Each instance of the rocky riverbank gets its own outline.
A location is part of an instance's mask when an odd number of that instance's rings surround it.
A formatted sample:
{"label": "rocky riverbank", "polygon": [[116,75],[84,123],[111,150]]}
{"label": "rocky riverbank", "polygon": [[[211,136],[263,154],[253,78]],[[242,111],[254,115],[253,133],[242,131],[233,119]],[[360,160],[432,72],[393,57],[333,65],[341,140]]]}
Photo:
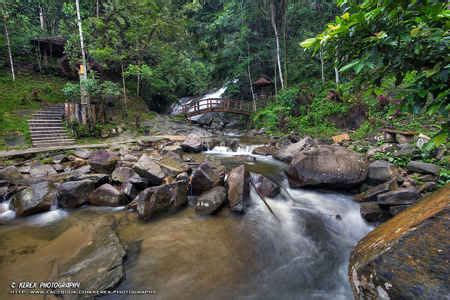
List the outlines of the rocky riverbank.
{"label": "rocky riverbank", "polygon": [[[254,161],[253,157],[235,156],[233,165],[223,165],[220,160],[207,159],[203,152],[221,144],[235,150],[240,146],[237,139],[220,140],[191,134],[183,140],[157,139],[113,146],[108,149],[91,151],[83,149],[61,152],[51,152],[30,157],[19,157],[12,161],[6,161],[0,171],[0,196],[3,202],[0,220],[2,224],[14,224],[19,218],[48,211],[56,207],[67,209],[76,209],[82,206],[126,207],[135,212],[138,218],[146,222],[176,213],[189,204],[193,206],[196,213],[201,216],[216,214],[227,205],[231,212],[240,215],[248,210],[248,197],[252,186],[261,199],[275,197],[280,191],[279,184],[261,174],[251,173],[247,164]],[[410,207],[415,208],[422,198],[438,188],[439,166],[416,160],[413,155],[418,148],[411,140],[409,144],[378,143],[376,147],[369,146],[368,153],[353,151],[361,142],[341,141],[334,144],[306,137],[300,138],[291,136],[285,139],[273,139],[266,144],[255,148],[252,152],[261,156],[270,155],[286,165],[286,175],[291,188],[314,188],[344,191],[353,195],[355,200],[361,204],[361,214],[367,221],[379,223],[387,220]],[[106,230],[99,241],[92,239],[91,244],[82,251],[82,256],[77,256],[62,265],[55,276],[61,278],[87,278],[90,287],[109,289],[117,285],[123,278],[122,260],[127,252],[115,235],[112,224],[106,225],[102,223],[98,230]],[[404,151],[408,148],[413,158],[403,169],[388,161],[376,159],[386,148]],[[115,258],[111,261],[94,259],[97,248]],[[93,268],[111,270],[104,276],[93,279]],[[83,271],[77,266],[86,265],[87,260],[94,266]]]}

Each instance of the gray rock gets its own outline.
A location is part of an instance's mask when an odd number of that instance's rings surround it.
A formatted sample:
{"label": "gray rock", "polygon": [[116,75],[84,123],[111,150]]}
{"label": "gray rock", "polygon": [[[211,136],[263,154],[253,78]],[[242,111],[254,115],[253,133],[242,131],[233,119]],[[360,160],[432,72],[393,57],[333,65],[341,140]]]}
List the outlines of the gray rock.
{"label": "gray rock", "polygon": [[366,221],[371,222],[382,222],[387,220],[390,216],[386,211],[382,210],[378,203],[376,202],[365,202],[360,204],[360,211],[361,215]]}
{"label": "gray rock", "polygon": [[117,167],[113,172],[111,177],[114,182],[123,183],[129,182],[133,184],[135,184],[141,187],[142,188],[144,188],[146,184],[146,181],[135,172],[132,168],[124,167]]}
{"label": "gray rock", "polygon": [[397,206],[393,206],[389,207],[389,213],[393,216],[397,215],[398,214],[406,209],[412,205],[399,205]]}
{"label": "gray rock", "polygon": [[87,174],[91,172],[91,166],[89,165],[85,165],[76,169],[72,172],[72,176],[79,176]]}
{"label": "gray rock", "polygon": [[50,165],[48,165],[44,164],[46,165],[36,165],[31,167],[30,171],[30,175],[33,177],[44,177],[57,174],[56,170]]}
{"label": "gray rock", "polygon": [[382,160],[378,160],[369,164],[368,169],[368,175],[367,177],[370,182],[376,183],[380,183],[384,182],[389,181],[398,176],[398,171],[396,167],[394,165],[387,161]]}
{"label": "gray rock", "polygon": [[62,172],[66,169],[65,168],[63,165],[59,164],[53,164],[52,166],[54,170],[58,173]]}
{"label": "gray rock", "polygon": [[418,189],[418,193],[422,194],[423,193],[430,192],[436,190],[437,188],[438,187],[436,182],[425,182],[424,184],[420,185],[420,187]]}
{"label": "gray rock", "polygon": [[275,154],[278,150],[275,146],[267,145],[263,146],[260,146],[255,148],[252,152],[252,154],[268,156],[271,155],[275,155]]}
{"label": "gray rock", "polygon": [[200,152],[205,150],[205,147],[201,138],[201,137],[195,134],[189,134],[181,145],[181,148],[186,152]]}
{"label": "gray rock", "polygon": [[90,157],[91,153],[89,150],[83,149],[77,149],[73,152],[73,156],[74,155],[77,157],[84,159],[88,159]]}
{"label": "gray rock", "polygon": [[415,203],[419,197],[419,193],[413,188],[403,188],[377,195],[377,204],[387,206],[398,205],[407,205]]}
{"label": "gray rock", "polygon": [[351,151],[339,146],[327,146],[324,145],[315,147],[308,151],[301,152],[295,156],[290,165],[287,173],[290,186],[295,188],[309,186],[320,186],[330,188],[344,188],[354,186],[363,182],[367,176],[367,161],[361,154]]}
{"label": "gray rock", "polygon": [[79,181],[87,179],[93,181],[95,185],[96,188],[106,183],[109,183],[109,175],[107,174],[98,174],[94,173],[92,174],[84,174],[78,175],[80,174],[75,174],[67,178],[65,181]]}
{"label": "gray rock", "polygon": [[379,194],[381,194],[397,189],[398,187],[397,181],[394,179],[389,181],[370,188],[366,191],[355,196],[354,199],[359,202],[361,202],[376,201]]}
{"label": "gray rock", "polygon": [[294,157],[298,155],[302,151],[310,149],[311,147],[315,145],[315,143],[313,139],[309,137],[306,137],[296,143],[291,144],[278,150],[273,156],[275,159],[288,163],[290,163]]}
{"label": "gray rock", "polygon": [[218,209],[222,206],[226,199],[226,189],[221,186],[217,186],[199,196],[196,203],[195,210],[198,214],[203,215],[207,215],[212,214],[218,211]]}
{"label": "gray rock", "polygon": [[65,182],[59,185],[58,188],[57,198],[59,206],[66,208],[75,208],[80,206],[84,204],[88,201],[88,196],[95,188],[95,183],[93,180],[86,179],[78,181],[73,181]]}
{"label": "gray rock", "polygon": [[8,166],[8,167],[1,169],[0,170],[0,179],[5,180],[9,182],[13,183],[18,180],[22,180],[23,178],[22,174],[19,171],[15,166]]}
{"label": "gray rock", "polygon": [[99,187],[89,194],[88,199],[89,204],[97,206],[121,206],[127,204],[128,198],[113,186],[109,184],[104,184]]}
{"label": "gray rock", "polygon": [[421,173],[428,174],[432,174],[436,176],[439,176],[440,172],[440,167],[434,164],[422,162],[420,161],[410,161],[407,166],[408,171]]}
{"label": "gray rock", "polygon": [[146,154],[143,154],[138,161],[134,166],[134,170],[141,176],[149,181],[148,183],[153,186],[160,185],[165,177],[164,172],[158,164],[154,162],[152,158]]}
{"label": "gray rock", "polygon": [[228,195],[229,205],[231,210],[237,212],[243,212],[245,207],[245,201],[247,197],[248,199],[250,189],[249,188],[249,173],[246,169],[245,164],[235,168],[230,171],[227,181],[228,187]]}
{"label": "gray rock", "polygon": [[63,154],[58,154],[52,157],[52,162],[55,164],[60,164],[64,161],[66,160],[66,156]]}
{"label": "gray rock", "polygon": [[120,188],[121,193],[125,195],[129,200],[132,200],[136,198],[139,192],[135,185],[129,182],[126,182],[122,184]]}
{"label": "gray rock", "polygon": [[408,208],[385,223],[380,225],[358,242],[352,251],[349,264],[349,277],[355,299],[447,299],[450,294],[449,277],[450,279],[449,257],[450,241],[449,237],[450,217],[449,201],[450,197],[450,184],[437,192]]}
{"label": "gray rock", "polygon": [[399,149],[393,153],[393,156],[397,157],[406,156],[410,156],[414,154],[416,150],[415,146],[411,144],[405,143],[407,144],[401,144],[399,145]]}
{"label": "gray rock", "polygon": [[[118,285],[124,276],[123,262],[126,252],[113,228],[112,230],[112,225],[101,222],[100,226],[94,223],[95,233],[93,240],[87,245],[80,250],[76,256],[68,258],[68,261],[62,265],[58,265],[58,278],[54,281],[65,282],[80,282],[80,285],[83,289],[93,291],[101,291],[110,290]],[[101,296],[94,293],[87,295],[76,295],[74,299],[92,299],[88,297]],[[61,295],[65,298],[69,295]]]}
{"label": "gray rock", "polygon": [[209,190],[216,186],[223,184],[223,178],[216,168],[215,168],[208,162],[204,162],[199,165],[197,169],[193,173],[191,179],[191,183],[192,191],[193,195],[199,195],[204,192]]}
{"label": "gray rock", "polygon": [[105,173],[110,174],[114,169],[119,159],[117,155],[111,152],[103,150],[102,150],[91,153],[89,157],[89,164],[90,164],[93,171],[99,173]]}
{"label": "gray rock", "polygon": [[187,203],[187,186],[186,182],[175,182],[175,183],[152,187],[146,189],[139,194],[136,199],[137,203],[137,211],[140,218],[144,220],[148,220],[158,213],[168,211],[171,209],[176,209]]}
{"label": "gray rock", "polygon": [[257,192],[261,195],[265,197],[273,198],[277,196],[280,192],[280,186],[271,180],[264,176],[259,174],[252,173],[251,176],[251,180]]}
{"label": "gray rock", "polygon": [[55,199],[56,194],[54,189],[49,182],[42,182],[31,185],[31,186],[21,190],[15,194],[13,198],[14,208],[17,216],[21,217],[26,216],[33,214],[50,210],[51,206]]}

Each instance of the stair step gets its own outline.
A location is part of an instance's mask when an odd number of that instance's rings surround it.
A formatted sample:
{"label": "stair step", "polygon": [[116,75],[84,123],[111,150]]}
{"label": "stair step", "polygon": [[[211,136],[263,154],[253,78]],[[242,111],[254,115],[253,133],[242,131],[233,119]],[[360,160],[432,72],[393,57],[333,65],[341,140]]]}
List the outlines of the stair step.
{"label": "stair step", "polygon": [[52,147],[63,146],[72,145],[75,143],[71,142],[66,142],[68,143],[57,143],[41,144],[34,144],[33,142],[33,146],[36,147],[41,148],[48,147]]}
{"label": "stair step", "polygon": [[43,144],[60,143],[72,143],[76,141],[73,139],[50,139],[46,140],[32,141],[33,144]]}
{"label": "stair step", "polygon": [[38,141],[58,140],[73,140],[72,138],[66,135],[67,136],[47,136],[33,137],[31,138],[33,142]]}
{"label": "stair step", "polygon": [[62,124],[60,123],[55,123],[44,122],[40,123],[29,123],[29,126],[34,128],[39,127],[53,127],[51,128],[57,127],[64,128]]}
{"label": "stair step", "polygon": [[60,119],[38,119],[34,118],[27,121],[30,123],[56,123],[61,124],[62,122],[62,120]]}
{"label": "stair step", "polygon": [[56,132],[50,131],[46,131],[48,132],[31,132],[31,136],[34,137],[43,137],[52,136],[50,137],[57,136],[68,136],[68,132],[64,131]]}
{"label": "stair step", "polygon": [[53,127],[47,128],[43,127],[41,128],[30,128],[30,133],[33,134],[38,133],[36,134],[42,133],[46,134],[53,133],[65,133],[68,131],[64,128],[59,128]]}

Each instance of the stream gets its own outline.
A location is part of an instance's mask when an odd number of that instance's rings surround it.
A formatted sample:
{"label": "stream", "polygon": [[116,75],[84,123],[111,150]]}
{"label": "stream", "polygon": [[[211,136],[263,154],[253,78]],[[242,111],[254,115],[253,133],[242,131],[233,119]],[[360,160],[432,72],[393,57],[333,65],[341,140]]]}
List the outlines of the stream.
{"label": "stream", "polygon": [[[53,258],[73,250],[74,245],[70,241],[82,241],[87,227],[83,225],[99,218],[113,218],[117,221],[116,231],[121,241],[127,247],[127,258],[124,263],[125,277],[116,289],[135,290],[151,289],[156,291],[156,295],[140,297],[155,299],[354,299],[348,280],[347,270],[350,253],[355,244],[372,229],[360,216],[359,205],[343,194],[308,190],[290,189],[283,172],[285,165],[269,157],[250,155],[254,147],[242,145],[235,153],[225,146],[217,146],[205,154],[226,164],[238,164],[235,156],[252,156],[246,162],[250,171],[263,174],[282,185],[282,193],[275,198],[266,200],[280,221],[271,214],[253,189],[250,194],[249,205],[244,215],[233,214],[227,209],[223,209],[215,216],[199,217],[191,206],[175,214],[160,217],[148,223],[140,222],[134,214],[120,208],[115,209],[86,207],[72,211],[58,209],[22,219],[14,224],[0,227],[0,282],[38,278],[51,273],[53,268],[48,264]],[[59,239],[68,240],[57,247],[50,242]],[[103,299],[122,299],[126,296],[104,296]],[[0,292],[0,298],[5,299],[4,292]]]}

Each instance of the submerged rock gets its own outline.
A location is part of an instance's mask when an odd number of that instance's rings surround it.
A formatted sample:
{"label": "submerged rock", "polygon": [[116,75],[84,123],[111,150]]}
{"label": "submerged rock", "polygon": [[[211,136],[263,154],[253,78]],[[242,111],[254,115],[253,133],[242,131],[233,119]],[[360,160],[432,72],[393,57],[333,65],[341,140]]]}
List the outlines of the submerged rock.
{"label": "submerged rock", "polygon": [[205,148],[205,147],[201,138],[201,137],[195,134],[189,134],[181,145],[181,148],[186,152],[194,152],[196,153],[201,152],[206,149]]}
{"label": "submerged rock", "polygon": [[199,196],[196,203],[195,210],[198,214],[203,215],[207,215],[212,214],[218,211],[218,209],[222,206],[226,199],[226,189],[221,186],[217,186]]}
{"label": "submerged rock", "polygon": [[301,152],[310,149],[313,145],[314,147],[315,143],[313,139],[309,137],[306,137],[296,143],[291,144],[285,147],[278,150],[273,156],[275,159],[288,163],[290,163],[293,159],[296,156]]}
{"label": "submerged rock", "polygon": [[366,221],[371,222],[383,222],[390,218],[390,214],[386,211],[382,209],[376,201],[370,201],[372,202],[367,202],[361,203],[360,207],[360,211],[361,215]]}
{"label": "submerged rock", "polygon": [[227,181],[228,185],[228,195],[229,205],[231,210],[237,212],[243,212],[245,207],[244,201],[248,197],[250,189],[249,188],[249,173],[246,169],[245,165],[240,165],[242,166],[237,167],[230,171]]}
{"label": "submerged rock", "polygon": [[50,210],[52,204],[55,199],[56,194],[54,189],[49,182],[41,182],[32,185],[16,193],[13,198],[13,205],[17,216],[21,217],[26,216],[33,214]]}
{"label": "submerged rock", "polygon": [[[80,288],[84,290],[99,291],[110,290],[119,284],[124,275],[123,260],[126,254],[125,250],[110,223],[103,221],[97,224],[93,224],[94,228],[94,232],[92,241],[79,250],[76,255],[63,264],[58,266],[58,274],[56,280],[63,282],[80,282]],[[86,299],[85,295],[76,295],[74,299]],[[64,299],[73,299],[71,295],[62,295]],[[89,295],[91,297],[98,295],[94,293]]]}
{"label": "submerged rock", "polygon": [[134,164],[134,169],[139,175],[148,180],[149,185],[155,186],[160,185],[165,177],[165,175],[163,171],[159,165],[153,161],[153,160],[148,154],[143,154],[135,165]]}
{"label": "submerged rock", "polygon": [[355,299],[445,299],[450,293],[450,286],[448,282],[450,275],[450,268],[448,267],[450,243],[448,235],[450,228],[450,185],[446,184],[442,189],[405,210],[385,223],[379,226],[360,241],[352,252],[349,267],[349,275]]}
{"label": "submerged rock", "polygon": [[89,204],[99,206],[121,206],[127,204],[127,197],[113,186],[109,184],[104,184],[99,187],[89,194],[88,199]]}
{"label": "submerged rock", "polygon": [[209,162],[202,162],[198,167],[193,173],[191,180],[192,193],[195,195],[199,195],[204,192],[209,190],[216,186],[223,184],[223,178],[217,169],[212,166]]}
{"label": "submerged rock", "polygon": [[99,173],[106,173],[110,174],[114,169],[119,159],[117,155],[111,152],[103,150],[99,151],[97,151],[89,155],[89,164],[90,164],[93,171]]}
{"label": "submerged rock", "polygon": [[66,208],[75,208],[80,206],[84,204],[88,201],[88,196],[95,188],[95,183],[93,180],[86,179],[78,181],[73,181],[65,182],[59,185],[58,188],[57,198],[59,206]]}
{"label": "submerged rock", "polygon": [[358,153],[351,151],[339,146],[328,146],[322,145],[311,149],[310,151],[304,151],[297,154],[291,163],[287,172],[290,186],[295,188],[309,186],[319,186],[333,188],[342,188],[354,186],[364,181],[367,175],[367,162],[365,158]]}

